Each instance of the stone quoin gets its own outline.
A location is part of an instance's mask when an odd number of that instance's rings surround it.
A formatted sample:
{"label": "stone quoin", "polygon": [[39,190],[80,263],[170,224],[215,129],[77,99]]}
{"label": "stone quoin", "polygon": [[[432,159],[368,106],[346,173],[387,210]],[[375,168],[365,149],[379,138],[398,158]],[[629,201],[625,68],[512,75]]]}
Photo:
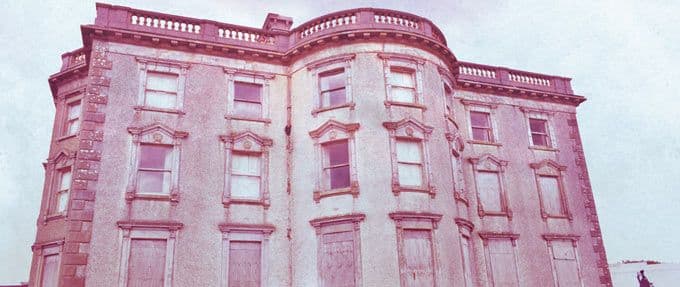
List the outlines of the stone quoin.
{"label": "stone quoin", "polygon": [[83,47],[62,55],[63,65],[49,80],[56,110],[49,156],[45,164],[45,182],[28,286],[439,286],[612,286],[575,112],[585,98],[573,93],[569,78],[461,61],[451,51],[441,30],[427,18],[387,9],[360,8],[323,15],[294,28],[292,18],[269,13],[261,29],[105,4],[97,4],[95,23],[81,26]]}

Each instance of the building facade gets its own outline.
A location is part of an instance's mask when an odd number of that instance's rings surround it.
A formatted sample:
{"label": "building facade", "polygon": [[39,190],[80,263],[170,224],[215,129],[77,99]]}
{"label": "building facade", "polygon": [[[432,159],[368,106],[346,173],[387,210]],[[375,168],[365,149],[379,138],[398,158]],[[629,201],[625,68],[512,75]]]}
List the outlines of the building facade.
{"label": "building facade", "polygon": [[576,107],[586,99],[573,93],[568,78],[458,61],[438,27],[423,17],[391,10],[364,8],[330,13],[293,28],[289,17],[268,13],[262,28],[246,27],[98,3],[95,24],[82,26],[83,48],[64,54],[62,69],[50,78],[56,113],[31,270],[29,286],[612,286],[576,120]]}

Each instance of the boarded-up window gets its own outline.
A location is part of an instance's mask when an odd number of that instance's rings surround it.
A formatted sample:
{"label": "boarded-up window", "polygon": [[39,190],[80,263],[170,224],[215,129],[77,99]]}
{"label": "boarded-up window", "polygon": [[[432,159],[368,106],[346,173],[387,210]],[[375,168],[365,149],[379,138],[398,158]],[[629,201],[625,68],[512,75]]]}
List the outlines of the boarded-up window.
{"label": "boarded-up window", "polygon": [[421,141],[401,140],[397,139],[396,143],[399,181],[400,186],[415,186],[419,187],[423,185],[423,158],[421,146]]}
{"label": "boarded-up window", "polygon": [[551,241],[552,245],[553,261],[556,271],[558,287],[580,287],[581,285],[575,251],[571,241]]}
{"label": "boarded-up window", "polygon": [[261,160],[260,155],[234,153],[232,157],[231,178],[231,195],[236,198],[243,198],[256,199],[260,198],[260,192]]}
{"label": "boarded-up window", "polygon": [[166,262],[166,240],[158,239],[132,239],[130,242],[130,252],[128,266],[128,287],[163,287]]}
{"label": "boarded-up window", "polygon": [[258,84],[241,82],[234,82],[234,114],[251,118],[262,118],[262,85]]}
{"label": "boarded-up window", "polygon": [[145,96],[145,105],[151,107],[170,109],[176,108],[178,83],[178,75],[176,74],[161,73],[148,71],[147,74]]}
{"label": "boarded-up window", "polygon": [[401,68],[393,68],[390,70],[390,74],[391,96],[393,101],[412,103],[416,103],[415,90],[415,85],[414,74],[412,70],[405,69]]}
{"label": "boarded-up window", "polygon": [[54,212],[58,213],[65,212],[68,206],[69,192],[71,184],[71,170],[68,168],[59,170],[59,180],[58,187],[56,191],[54,200],[55,200]]}
{"label": "boarded-up window", "polygon": [[68,113],[66,118],[64,130],[63,135],[73,135],[77,133],[79,129],[80,125],[81,105],[81,101],[80,100],[68,103]]}
{"label": "boarded-up window", "polygon": [[324,144],[323,146],[324,152],[324,167],[323,169],[325,186],[330,189],[345,188],[350,186],[350,176],[349,153],[349,147],[347,139]]}
{"label": "boarded-up window", "polygon": [[321,255],[320,262],[322,287],[346,287],[355,286],[355,263],[354,240],[354,232],[349,231],[347,232],[341,232],[325,234],[322,237]]}
{"label": "boarded-up window", "polygon": [[469,237],[465,236],[461,236],[461,240],[463,261],[464,275],[465,277],[466,287],[472,287],[472,270],[470,254],[471,254],[470,249],[470,241]]}
{"label": "boarded-up window", "polygon": [[503,212],[501,201],[501,191],[500,184],[499,173],[495,172],[483,171],[477,171],[476,176],[477,190],[482,207],[485,212]]}
{"label": "boarded-up window", "polygon": [[558,179],[557,177],[547,176],[539,176],[539,182],[543,205],[545,212],[550,215],[559,215],[563,214],[562,202],[559,188]]}
{"label": "boarded-up window", "polygon": [[321,107],[328,107],[340,105],[346,103],[347,101],[345,89],[345,76],[344,69],[337,69],[319,75],[319,85],[321,100]]}
{"label": "boarded-up window", "polygon": [[419,287],[434,286],[434,276],[431,234],[431,230],[403,230],[403,256],[402,281],[406,283],[406,286],[413,287]]}
{"label": "boarded-up window", "polygon": [[237,241],[231,241],[229,244],[229,272],[228,276],[229,280],[228,285],[230,287],[260,287],[261,269],[261,242]]}
{"label": "boarded-up window", "polygon": [[173,147],[168,145],[141,144],[139,168],[138,171],[138,192],[143,193],[160,193],[169,194],[171,184],[172,162],[172,153]]}
{"label": "boarded-up window", "polygon": [[493,287],[515,287],[519,286],[517,275],[517,269],[513,247],[510,239],[494,239],[488,241],[488,249],[492,273]]}
{"label": "boarded-up window", "polygon": [[50,254],[52,255],[47,255],[43,257],[42,268],[41,283],[40,287],[57,287],[58,283],[59,254]]}

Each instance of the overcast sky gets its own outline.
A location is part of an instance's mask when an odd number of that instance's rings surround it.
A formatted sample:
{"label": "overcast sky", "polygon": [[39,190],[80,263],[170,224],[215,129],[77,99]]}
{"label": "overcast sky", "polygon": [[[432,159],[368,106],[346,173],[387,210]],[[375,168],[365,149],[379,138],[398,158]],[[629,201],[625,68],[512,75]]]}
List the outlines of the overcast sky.
{"label": "overcast sky", "polygon": [[[678,1],[569,1],[276,1],[145,1],[111,0],[112,4],[261,28],[267,12],[294,17],[295,26],[315,17],[338,10],[360,7],[379,7],[405,11],[429,18],[443,31],[453,52],[461,60],[571,77],[574,92],[589,99],[578,108],[579,123],[609,261],[614,262],[626,259],[649,259],[680,262],[680,71],[680,26],[676,20],[680,5]],[[60,70],[60,54],[82,46],[79,25],[93,23],[96,13],[94,1],[33,1],[0,1],[0,44],[0,85],[3,89],[0,99],[0,192],[0,282],[27,281],[44,177],[42,164],[47,157],[55,108],[47,81],[48,76]]]}

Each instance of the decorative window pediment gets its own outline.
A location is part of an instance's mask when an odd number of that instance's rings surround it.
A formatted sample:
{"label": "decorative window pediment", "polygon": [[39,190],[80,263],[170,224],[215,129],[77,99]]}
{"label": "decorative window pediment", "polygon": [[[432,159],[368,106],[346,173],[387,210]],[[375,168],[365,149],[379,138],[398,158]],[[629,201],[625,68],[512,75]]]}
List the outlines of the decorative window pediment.
{"label": "decorative window pediment", "polygon": [[397,122],[384,122],[383,125],[386,129],[390,130],[397,137],[413,138],[422,139],[427,139],[432,132],[434,128],[409,117],[401,120]]}
{"label": "decorative window pediment", "polygon": [[143,127],[129,127],[128,131],[132,136],[132,149],[130,165],[131,165],[126,196],[128,202],[136,198],[168,200],[175,204],[179,199],[179,172],[181,141],[189,136],[187,132],[175,130],[160,123],[154,123]]}
{"label": "decorative window pediment", "polygon": [[566,218],[572,221],[573,217],[568,206],[567,196],[563,180],[563,172],[568,168],[550,159],[546,159],[536,163],[529,164],[534,171],[537,189],[539,197],[541,216],[544,220],[548,218]]}
{"label": "decorative window pediment", "polygon": [[317,158],[315,162],[317,172],[315,188],[313,195],[314,200],[318,203],[321,198],[346,194],[350,194],[354,197],[358,197],[359,191],[359,184],[357,178],[357,171],[355,141],[355,132],[361,126],[357,123],[344,123],[333,120],[329,120],[314,130],[309,132],[315,143],[315,147]]}
{"label": "decorative window pediment", "polygon": [[226,208],[231,204],[244,204],[261,205],[268,209],[270,204],[269,195],[269,148],[274,142],[270,139],[256,134],[250,131],[244,131],[220,136],[220,140],[225,144],[225,159],[226,165],[223,198],[222,202]]}
{"label": "decorative window pediment", "polygon": [[475,181],[475,185],[478,211],[479,217],[490,216],[506,216],[512,220],[512,212],[509,207],[508,198],[505,186],[504,172],[508,162],[500,159],[490,154],[485,154],[477,158],[470,158],[469,160],[472,164]]}
{"label": "decorative window pediment", "polygon": [[479,171],[484,171],[503,172],[509,161],[502,160],[490,154],[485,154],[477,158],[469,158],[470,162],[474,165],[475,169]]}

